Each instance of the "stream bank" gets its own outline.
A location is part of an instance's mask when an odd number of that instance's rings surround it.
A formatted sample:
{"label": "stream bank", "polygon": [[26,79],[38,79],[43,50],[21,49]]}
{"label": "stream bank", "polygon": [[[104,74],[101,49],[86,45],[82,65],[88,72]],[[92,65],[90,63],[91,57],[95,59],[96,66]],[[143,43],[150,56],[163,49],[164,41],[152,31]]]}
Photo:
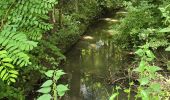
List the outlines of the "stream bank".
{"label": "stream bank", "polygon": [[[119,22],[119,17],[115,16],[113,18],[113,16],[109,18],[102,18],[100,19],[95,23],[89,27],[85,34],[81,38],[66,54],[66,62],[63,67],[62,67],[67,74],[67,78],[65,78],[66,83],[69,85],[69,89],[70,89],[68,93],[65,97],[64,100],[107,100],[112,93],[113,88],[117,85],[114,82],[110,84],[109,81],[115,81],[112,79],[116,79],[115,80],[119,77],[123,77],[124,72],[123,71],[128,68],[129,63],[130,64],[131,60],[126,51],[122,49],[117,45],[113,44],[112,37],[114,37],[115,31],[111,29],[115,24]],[[120,95],[121,100],[127,100],[126,95],[122,91]]]}
{"label": "stream bank", "polygon": [[[25,91],[29,98],[31,94],[33,96],[38,94],[30,90],[37,90],[37,86],[43,82],[44,77],[41,77],[41,73],[38,71],[40,70],[42,71],[48,68],[51,69],[56,69],[56,66],[60,65],[61,63],[65,58],[65,56],[61,53],[67,52],[81,37],[92,23],[96,20],[103,16],[104,12],[101,8],[97,8],[96,6],[96,9],[94,9],[88,12],[90,14],[84,15],[85,19],[83,19],[79,18],[80,22],[78,20],[77,22],[79,23],[69,23],[76,20],[68,17],[69,16],[63,15],[65,20],[66,18],[68,22],[62,23],[64,23],[63,28],[52,34],[53,33],[48,33],[44,34],[43,38],[40,42],[38,46],[32,52],[31,59],[32,65],[30,66],[36,66],[34,67],[29,67],[25,68],[21,76],[29,76],[27,79],[24,78],[20,79],[24,81],[22,82],[17,84],[22,84],[24,88],[24,92]],[[28,84],[24,84],[22,83],[26,80]],[[28,94],[29,91],[30,94]],[[37,77],[32,77],[35,76]],[[36,72],[36,76],[35,74]]]}

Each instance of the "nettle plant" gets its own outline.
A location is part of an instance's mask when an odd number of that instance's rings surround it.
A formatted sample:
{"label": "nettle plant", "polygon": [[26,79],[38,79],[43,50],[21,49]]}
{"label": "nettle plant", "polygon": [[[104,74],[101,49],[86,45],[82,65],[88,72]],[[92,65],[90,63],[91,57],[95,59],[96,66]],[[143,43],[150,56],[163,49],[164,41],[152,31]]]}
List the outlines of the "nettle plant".
{"label": "nettle plant", "polygon": [[[151,62],[156,58],[151,50],[149,50],[149,45],[147,42],[145,45],[141,46],[140,47],[135,53],[139,56],[141,61],[140,62],[137,68],[136,67],[133,71],[137,73],[139,76],[137,80],[138,80],[139,84],[137,87],[136,95],[135,96],[135,100],[139,99],[146,100],[159,100],[163,98],[163,91],[161,89],[160,83],[156,82],[154,82],[154,79],[158,78],[157,75],[157,71],[161,70],[161,68],[157,66],[156,66]],[[124,92],[128,94],[127,98],[130,100],[131,96],[132,86],[133,88],[134,82],[129,82],[129,87],[128,89],[124,89]],[[117,92],[113,94],[110,98],[110,100],[115,100],[115,99],[119,100],[118,97],[119,93],[118,90],[122,88],[119,87],[116,87]]]}
{"label": "nettle plant", "polygon": [[135,53],[141,58],[141,60],[138,67],[135,69],[133,70],[139,74],[139,76],[138,80],[140,84],[138,87],[138,89],[137,93],[136,98],[142,98],[142,100],[160,100],[161,98],[162,91],[161,90],[160,84],[156,82],[153,82],[154,79],[157,78],[157,71],[161,70],[161,68],[157,66],[155,66],[152,62],[155,58],[155,57],[151,50],[149,50],[149,47],[147,43],[145,45],[141,46],[140,47]]}
{"label": "nettle plant", "polygon": [[[31,63],[29,60],[29,51],[36,47],[38,42],[37,41],[42,38],[42,33],[44,33],[49,30],[53,28],[53,25],[49,23],[49,19],[48,12],[53,10],[53,9],[56,3],[57,5],[57,0],[0,0],[0,7],[1,5],[0,12],[0,52],[5,52],[5,55],[4,53],[0,53],[0,73],[1,77],[0,77],[3,81],[7,81],[7,83],[15,82],[15,78],[16,78],[18,74],[16,68],[18,69],[24,66],[30,65]],[[15,76],[12,76],[13,78],[10,77],[11,73],[15,74]],[[8,60],[5,59],[8,58]],[[12,68],[12,73],[11,71]]]}
{"label": "nettle plant", "polygon": [[65,74],[62,70],[50,70],[45,73],[45,74],[48,78],[48,80],[44,82],[41,86],[41,88],[37,91],[43,94],[42,96],[41,94],[40,98],[39,96],[37,100],[52,100],[50,99],[54,100],[58,100],[58,98],[63,96],[68,89],[68,85],[65,85],[61,84],[57,85],[57,81],[59,80],[61,76]]}

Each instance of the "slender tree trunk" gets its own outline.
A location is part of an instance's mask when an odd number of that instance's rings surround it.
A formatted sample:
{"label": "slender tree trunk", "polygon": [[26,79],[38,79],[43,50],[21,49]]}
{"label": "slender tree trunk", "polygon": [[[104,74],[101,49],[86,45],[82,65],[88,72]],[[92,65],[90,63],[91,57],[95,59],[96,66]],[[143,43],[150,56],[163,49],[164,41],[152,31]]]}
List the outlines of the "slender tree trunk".
{"label": "slender tree trunk", "polygon": [[49,22],[53,25],[53,29],[51,29],[51,33],[53,33],[57,31],[56,23],[55,12],[56,9],[54,5],[54,7],[53,10],[49,12],[50,19]]}
{"label": "slender tree trunk", "polygon": [[62,28],[62,10],[63,0],[59,0],[59,20],[58,18],[59,24],[59,28]]}
{"label": "slender tree trunk", "polygon": [[75,0],[75,11],[78,12],[79,10],[79,6],[78,8],[79,1],[77,0]]}

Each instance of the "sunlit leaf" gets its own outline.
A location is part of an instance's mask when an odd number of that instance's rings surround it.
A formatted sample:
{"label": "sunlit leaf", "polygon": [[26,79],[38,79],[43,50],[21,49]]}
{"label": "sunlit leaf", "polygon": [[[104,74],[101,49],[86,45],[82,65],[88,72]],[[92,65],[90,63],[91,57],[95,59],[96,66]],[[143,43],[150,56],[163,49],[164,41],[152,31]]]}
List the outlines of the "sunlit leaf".
{"label": "sunlit leaf", "polygon": [[161,90],[160,85],[161,84],[155,83],[153,84],[150,85],[150,86],[154,91],[159,92]]}
{"label": "sunlit leaf", "polygon": [[152,61],[155,57],[153,53],[149,50],[147,50],[146,53],[149,58],[151,58]]}
{"label": "sunlit leaf", "polygon": [[120,93],[115,93],[112,95],[111,96],[109,99],[110,100],[115,100],[115,99],[119,94]]}
{"label": "sunlit leaf", "polygon": [[10,78],[9,80],[14,83],[17,81],[13,78]]}
{"label": "sunlit leaf", "polygon": [[142,49],[138,49],[135,53],[140,56],[143,56],[144,54],[143,50]]}
{"label": "sunlit leaf", "polygon": [[170,46],[166,48],[165,51],[170,51]]}
{"label": "sunlit leaf", "polygon": [[139,65],[140,66],[136,68],[132,71],[140,72],[143,72],[145,70],[145,66],[148,64],[144,61],[142,59]]}
{"label": "sunlit leaf", "polygon": [[156,66],[150,66],[146,67],[147,71],[151,72],[152,73],[156,72],[157,71],[162,70],[160,67]]}
{"label": "sunlit leaf", "polygon": [[147,91],[143,90],[140,91],[142,92],[140,92],[142,96],[142,100],[149,100],[149,97]]}
{"label": "sunlit leaf", "polygon": [[170,28],[168,26],[167,28],[161,29],[159,32],[163,33],[168,32],[170,32]]}
{"label": "sunlit leaf", "polygon": [[51,87],[44,87],[40,89],[39,88],[38,92],[43,93],[49,93],[51,91]]}
{"label": "sunlit leaf", "polygon": [[61,84],[57,86],[57,91],[59,96],[63,96],[68,89],[69,91],[68,86],[69,85],[63,85]]}
{"label": "sunlit leaf", "polygon": [[51,86],[53,82],[51,81],[53,80],[47,80],[47,81],[43,83],[41,87],[47,87]]}
{"label": "sunlit leaf", "polygon": [[53,75],[54,70],[48,70],[45,74],[46,76],[50,77],[54,76]]}
{"label": "sunlit leaf", "polygon": [[63,71],[64,70],[57,70],[55,73],[55,77],[54,75],[55,80],[58,80],[61,76],[65,74]]}
{"label": "sunlit leaf", "polygon": [[11,62],[13,60],[10,58],[5,58],[1,60],[4,62]]}
{"label": "sunlit leaf", "polygon": [[147,77],[139,79],[140,85],[145,85],[149,83],[149,79],[150,78]]}
{"label": "sunlit leaf", "polygon": [[51,100],[52,96],[49,94],[44,94],[40,96],[37,100]]}

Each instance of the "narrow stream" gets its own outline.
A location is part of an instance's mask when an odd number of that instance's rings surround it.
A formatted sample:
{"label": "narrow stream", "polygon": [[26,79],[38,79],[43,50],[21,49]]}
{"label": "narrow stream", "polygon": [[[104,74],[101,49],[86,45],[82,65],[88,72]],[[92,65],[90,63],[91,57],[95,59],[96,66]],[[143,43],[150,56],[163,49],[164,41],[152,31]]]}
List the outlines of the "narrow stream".
{"label": "narrow stream", "polygon": [[[118,18],[102,18],[96,23],[91,26],[86,33],[78,42],[66,55],[67,59],[64,69],[68,76],[68,80],[69,89],[70,89],[64,100],[108,100],[112,92],[114,86],[115,88],[115,84],[109,85],[108,81],[110,77],[114,77],[114,73],[116,73],[122,71],[120,70],[125,68],[128,63],[128,60],[126,56],[125,58],[125,53],[117,46],[112,43],[112,36],[113,36],[115,32],[111,28],[118,22]],[[126,96],[122,92],[119,99],[122,100],[127,100]]]}

